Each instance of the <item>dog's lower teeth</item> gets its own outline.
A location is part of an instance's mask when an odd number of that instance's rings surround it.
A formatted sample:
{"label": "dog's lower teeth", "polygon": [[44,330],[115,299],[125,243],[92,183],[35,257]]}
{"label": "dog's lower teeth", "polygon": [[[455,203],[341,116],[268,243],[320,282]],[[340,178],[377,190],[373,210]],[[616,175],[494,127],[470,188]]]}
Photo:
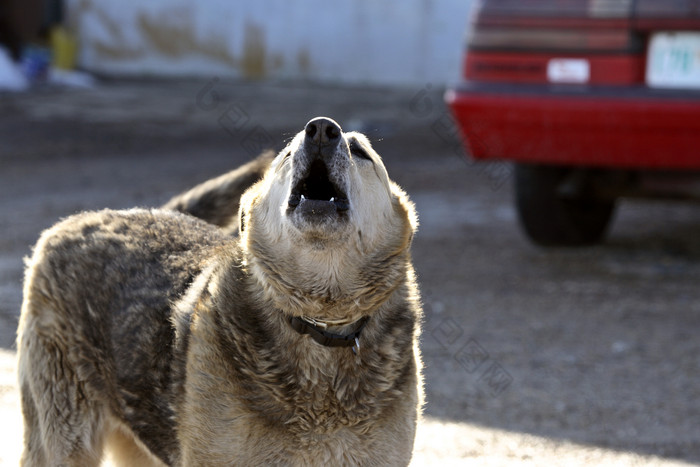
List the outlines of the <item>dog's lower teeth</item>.
{"label": "dog's lower teeth", "polygon": [[332,202],[336,201],[335,200],[334,196],[333,198],[332,196],[329,201]]}
{"label": "dog's lower teeth", "polygon": [[302,193],[301,198],[301,200],[305,200],[306,199],[304,195]]}

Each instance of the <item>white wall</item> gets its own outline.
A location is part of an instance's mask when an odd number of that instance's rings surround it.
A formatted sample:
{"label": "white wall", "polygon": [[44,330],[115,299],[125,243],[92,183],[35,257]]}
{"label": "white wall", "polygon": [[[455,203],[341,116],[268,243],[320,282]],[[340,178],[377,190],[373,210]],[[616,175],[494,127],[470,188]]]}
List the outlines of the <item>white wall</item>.
{"label": "white wall", "polygon": [[145,0],[68,0],[69,19],[80,40],[79,63],[88,70],[122,75],[229,76],[252,78],[271,78],[312,79],[332,82],[417,85],[450,82],[459,78],[464,33],[471,0]]}

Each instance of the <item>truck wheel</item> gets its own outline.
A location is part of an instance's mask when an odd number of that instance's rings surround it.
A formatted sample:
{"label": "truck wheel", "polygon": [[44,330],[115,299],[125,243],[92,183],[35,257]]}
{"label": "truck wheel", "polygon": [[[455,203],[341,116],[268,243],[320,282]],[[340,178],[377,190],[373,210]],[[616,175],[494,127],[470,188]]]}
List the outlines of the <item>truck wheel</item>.
{"label": "truck wheel", "polygon": [[573,169],[564,167],[524,164],[515,164],[515,184],[516,204],[520,222],[527,235],[534,243],[545,246],[581,246],[595,244],[602,239],[610,222],[614,209],[615,201],[595,199],[591,196],[587,196],[585,188],[575,195],[562,196],[560,188],[562,184]]}

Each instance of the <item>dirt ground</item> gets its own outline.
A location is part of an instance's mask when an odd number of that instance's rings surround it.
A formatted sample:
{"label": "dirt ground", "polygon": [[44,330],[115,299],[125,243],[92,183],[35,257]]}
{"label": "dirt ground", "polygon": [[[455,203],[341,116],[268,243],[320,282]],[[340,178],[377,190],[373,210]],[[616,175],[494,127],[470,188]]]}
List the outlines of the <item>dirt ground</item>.
{"label": "dirt ground", "polygon": [[182,82],[134,81],[104,82],[93,90],[39,90],[23,95],[0,95],[0,428],[0,465],[16,465],[22,432],[14,372],[14,337],[21,300],[22,260],[41,232],[62,217],[81,210],[158,205],[180,190],[234,167],[266,147],[279,148],[313,116],[329,115],[345,128],[365,131],[384,158],[391,177],[404,187],[418,206],[422,224],[414,246],[414,257],[421,284],[426,314],[422,344],[428,402],[418,436],[414,465],[690,465],[700,463],[700,292],[700,205],[650,201],[621,201],[607,242],[591,249],[536,249],[521,235],[512,204],[511,167],[503,163],[477,164],[466,161],[437,89],[340,88],[317,85],[227,82],[214,78]]}

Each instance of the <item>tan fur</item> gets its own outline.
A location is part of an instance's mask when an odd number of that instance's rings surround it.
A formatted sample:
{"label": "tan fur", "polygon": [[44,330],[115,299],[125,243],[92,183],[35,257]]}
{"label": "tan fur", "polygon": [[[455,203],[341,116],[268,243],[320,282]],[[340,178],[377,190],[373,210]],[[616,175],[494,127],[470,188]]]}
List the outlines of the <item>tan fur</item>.
{"label": "tan fur", "polygon": [[165,464],[151,454],[140,442],[134,435],[129,428],[116,425],[110,430],[106,445],[108,448],[108,461],[113,465],[119,466],[158,467],[163,467]]}
{"label": "tan fur", "polygon": [[[43,233],[27,266],[22,314],[18,334],[19,363],[25,431],[24,466],[98,465],[106,445],[120,465],[407,465],[410,460],[422,396],[418,342],[421,309],[409,249],[417,221],[413,206],[399,187],[390,181],[381,160],[363,135],[347,132],[333,152],[316,153],[302,131],[271,163],[264,175],[240,200],[240,211],[241,233],[239,239],[194,217],[165,210],[104,211],[73,216]],[[347,347],[326,347],[293,330],[288,321],[292,315],[348,323],[368,317],[357,356]],[[348,198],[349,209],[336,212],[331,201],[307,202],[294,210],[287,201],[298,181],[313,183],[310,166],[326,168],[328,179]],[[217,192],[232,200],[224,185],[239,191],[241,183],[228,181],[198,189],[201,197]],[[354,324],[343,324],[329,330],[342,334],[352,333]],[[190,213],[211,222],[207,209]],[[220,212],[217,225],[229,225]],[[191,193],[181,198],[196,206]],[[360,145],[362,158],[351,150]]]}

